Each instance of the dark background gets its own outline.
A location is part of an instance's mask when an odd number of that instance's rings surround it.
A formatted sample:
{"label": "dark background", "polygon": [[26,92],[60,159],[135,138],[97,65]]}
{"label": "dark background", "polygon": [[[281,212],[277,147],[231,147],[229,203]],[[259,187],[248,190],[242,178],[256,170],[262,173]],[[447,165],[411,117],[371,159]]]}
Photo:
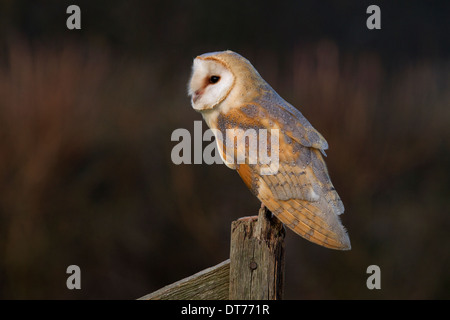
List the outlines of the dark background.
{"label": "dark background", "polygon": [[[182,127],[193,133],[193,121],[202,119],[191,107],[186,92],[193,57],[206,52],[231,49],[247,57],[275,90],[301,111],[329,142],[327,162],[331,177],[347,209],[342,219],[349,232],[353,248],[348,252],[338,252],[319,247],[288,231],[286,243],[285,299],[450,299],[450,211],[450,80],[449,1],[131,1],[0,1],[0,299],[135,299],[228,258],[231,220],[258,213],[259,203],[235,173],[223,165],[174,165],[171,160],[171,132]],[[82,290],[66,289],[66,268],[73,263],[81,267]],[[366,8],[372,3],[381,6],[381,30],[366,29]],[[373,263],[381,267],[381,290],[366,289],[366,268]],[[66,7],[77,3],[81,9],[81,30],[66,29]]]}

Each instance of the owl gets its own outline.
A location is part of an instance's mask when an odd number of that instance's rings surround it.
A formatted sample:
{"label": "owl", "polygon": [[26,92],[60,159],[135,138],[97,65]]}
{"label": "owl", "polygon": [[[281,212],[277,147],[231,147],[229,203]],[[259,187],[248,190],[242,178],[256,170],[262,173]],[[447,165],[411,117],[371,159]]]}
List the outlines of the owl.
{"label": "owl", "polygon": [[[202,114],[204,120],[214,133],[220,155],[229,168],[236,170],[248,188],[279,220],[296,233],[309,241],[331,249],[347,250],[351,248],[349,237],[339,217],[344,211],[344,206],[332,183],[323,157],[328,146],[327,142],[324,138],[297,109],[283,99],[260,75],[248,60],[233,51],[223,51],[203,54],[194,59],[188,90],[193,108]],[[239,147],[234,139],[231,146],[227,144],[226,135],[231,130],[239,136],[250,132],[267,132],[265,136],[257,135],[258,145],[267,145],[267,154],[273,153],[273,146],[277,147],[277,160],[276,171],[262,173],[263,164],[250,158],[249,138]],[[245,161],[235,161],[239,151],[246,155]],[[277,134],[277,143],[272,140],[274,129]]]}

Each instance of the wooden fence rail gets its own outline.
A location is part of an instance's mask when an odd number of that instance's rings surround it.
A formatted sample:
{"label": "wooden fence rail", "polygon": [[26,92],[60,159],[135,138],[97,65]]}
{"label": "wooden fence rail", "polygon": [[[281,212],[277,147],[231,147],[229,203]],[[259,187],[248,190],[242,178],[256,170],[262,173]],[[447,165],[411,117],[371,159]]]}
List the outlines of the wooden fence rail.
{"label": "wooden fence rail", "polygon": [[138,300],[158,300],[162,299],[191,300],[275,300],[282,299],[284,286],[284,259],[285,247],[284,243],[285,231],[281,222],[268,211],[265,207],[261,207],[258,216],[246,217],[232,222],[231,231],[230,259],[160,289],[142,297]]}

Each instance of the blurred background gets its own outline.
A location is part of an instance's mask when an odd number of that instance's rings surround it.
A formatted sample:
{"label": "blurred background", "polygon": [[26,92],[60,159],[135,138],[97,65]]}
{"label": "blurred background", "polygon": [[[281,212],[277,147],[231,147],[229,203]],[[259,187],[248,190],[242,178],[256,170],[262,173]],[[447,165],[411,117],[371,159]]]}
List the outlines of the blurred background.
{"label": "blurred background", "polygon": [[[449,23],[450,9],[448,1],[282,1],[73,1],[0,0],[0,299],[135,299],[229,258],[230,223],[242,216],[257,215],[260,203],[247,189],[237,174],[223,165],[174,165],[171,160],[172,131],[184,127],[192,133],[194,122],[202,117],[191,108],[186,92],[193,57],[206,52],[231,49],[244,55],[281,96],[298,108],[329,143],[327,162],[331,178],[347,209],[342,218],[354,246],[350,252],[335,252],[310,243],[288,230],[286,241],[285,299],[450,299],[450,58]],[[66,8],[72,3],[81,7],[81,30],[66,29]],[[81,290],[66,289],[66,268],[73,263],[81,267]],[[366,289],[366,268],[373,264],[381,267],[381,290]],[[381,30],[367,30],[367,8],[372,3],[381,7]]]}

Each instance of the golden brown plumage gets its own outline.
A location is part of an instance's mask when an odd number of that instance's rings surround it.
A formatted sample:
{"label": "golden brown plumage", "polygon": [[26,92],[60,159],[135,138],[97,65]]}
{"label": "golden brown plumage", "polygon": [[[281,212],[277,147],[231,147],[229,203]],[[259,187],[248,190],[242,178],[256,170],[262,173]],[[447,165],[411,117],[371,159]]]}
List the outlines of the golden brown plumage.
{"label": "golden brown plumage", "polygon": [[[195,59],[189,90],[194,108],[201,113],[210,128],[220,131],[222,135],[216,134],[216,140],[226,165],[237,171],[247,186],[270,211],[274,214],[288,227],[301,236],[315,243],[329,248],[345,250],[350,249],[350,241],[345,229],[340,222],[339,215],[344,212],[344,207],[331,182],[323,157],[328,146],[326,140],[312,126],[300,112],[280,97],[262,78],[248,60],[231,51],[225,51],[201,55]],[[238,137],[249,131],[261,132],[263,128],[267,133],[267,150],[270,155],[271,139],[271,129],[279,129],[279,158],[277,171],[272,174],[261,174],[264,164],[252,162],[249,155],[249,140],[239,149],[238,143],[233,144],[236,148],[231,158],[235,161],[228,161],[225,137],[228,130],[234,130]],[[236,155],[238,151],[248,153],[244,163],[237,163]],[[262,142],[259,135],[258,145]]]}

